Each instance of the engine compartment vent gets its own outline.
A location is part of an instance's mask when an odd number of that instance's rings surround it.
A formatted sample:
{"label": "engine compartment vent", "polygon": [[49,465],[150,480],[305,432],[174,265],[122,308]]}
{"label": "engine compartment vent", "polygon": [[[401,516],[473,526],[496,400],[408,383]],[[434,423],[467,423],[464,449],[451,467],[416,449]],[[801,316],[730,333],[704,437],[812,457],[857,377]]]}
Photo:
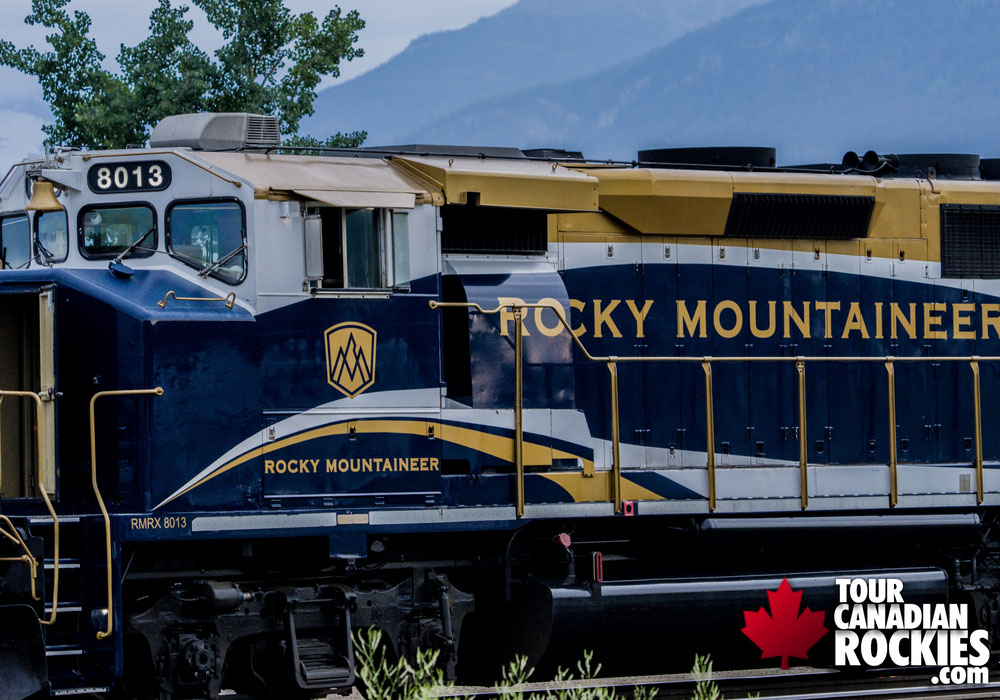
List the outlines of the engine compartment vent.
{"label": "engine compartment vent", "polygon": [[441,207],[442,227],[442,253],[449,254],[541,255],[546,253],[548,243],[547,212],[538,210],[455,204]]}
{"label": "engine compartment vent", "polygon": [[281,146],[280,128],[276,117],[246,113],[198,113],[170,116],[161,120],[153,130],[149,144],[150,148],[189,148],[193,150],[216,151],[271,150]]}
{"label": "engine compartment vent", "polygon": [[941,231],[942,276],[946,278],[978,278],[985,279],[1000,278],[1000,205],[941,204],[940,208]]}
{"label": "engine compartment vent", "polygon": [[749,238],[782,238],[849,239],[866,237],[874,205],[874,197],[842,195],[735,193],[732,200],[724,234],[728,237]]}

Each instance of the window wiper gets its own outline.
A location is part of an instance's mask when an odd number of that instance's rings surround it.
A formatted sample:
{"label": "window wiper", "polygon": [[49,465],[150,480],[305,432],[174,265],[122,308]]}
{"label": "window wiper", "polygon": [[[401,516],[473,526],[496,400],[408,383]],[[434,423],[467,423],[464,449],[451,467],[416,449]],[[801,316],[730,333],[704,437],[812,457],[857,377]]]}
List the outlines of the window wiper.
{"label": "window wiper", "polygon": [[246,245],[241,245],[220,259],[198,272],[198,277],[206,277],[224,264],[228,262],[246,249]]}
{"label": "window wiper", "polygon": [[55,255],[45,247],[36,236],[34,243],[36,248],[42,255],[45,260],[45,264],[52,265],[51,261],[55,258]]}
{"label": "window wiper", "polygon": [[155,230],[155,228],[151,228],[138,239],[131,244],[109,263],[109,267],[122,262],[122,260],[136,250]]}

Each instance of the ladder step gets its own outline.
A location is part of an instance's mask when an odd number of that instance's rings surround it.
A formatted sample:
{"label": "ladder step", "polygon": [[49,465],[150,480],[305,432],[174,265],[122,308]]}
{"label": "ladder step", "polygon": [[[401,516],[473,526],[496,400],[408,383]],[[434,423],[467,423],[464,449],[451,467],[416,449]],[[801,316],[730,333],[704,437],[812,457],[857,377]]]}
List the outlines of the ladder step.
{"label": "ladder step", "polygon": [[51,645],[46,647],[46,657],[65,656],[76,656],[81,655],[85,652],[82,647],[78,645]]}
{"label": "ladder step", "polygon": [[[79,602],[60,602],[57,607],[58,612],[71,613],[77,613],[82,612],[82,604]],[[46,614],[50,614],[52,612],[52,608],[51,604],[45,604],[45,610]]]}
{"label": "ladder step", "polygon": [[[79,559],[69,558],[60,558],[59,565],[60,570],[79,569],[81,564]],[[44,562],[44,568],[47,570],[54,570],[54,560],[48,557]]]}
{"label": "ladder step", "polygon": [[[49,516],[33,516],[28,520],[31,525],[49,526],[53,524],[53,519]],[[80,522],[80,516],[60,516],[59,521],[60,525],[65,524],[76,524]]]}
{"label": "ladder step", "polygon": [[49,691],[51,696],[62,696],[85,695],[107,693],[111,691],[111,687],[82,686],[84,687],[53,688]]}

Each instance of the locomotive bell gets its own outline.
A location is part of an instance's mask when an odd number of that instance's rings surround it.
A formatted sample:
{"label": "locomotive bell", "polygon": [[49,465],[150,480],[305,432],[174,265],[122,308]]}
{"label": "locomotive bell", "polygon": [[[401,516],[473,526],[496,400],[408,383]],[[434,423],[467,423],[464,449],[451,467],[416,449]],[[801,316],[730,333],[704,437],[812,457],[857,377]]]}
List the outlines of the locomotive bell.
{"label": "locomotive bell", "polygon": [[59,211],[64,208],[55,196],[53,183],[45,180],[38,180],[33,183],[31,199],[25,207],[26,211]]}

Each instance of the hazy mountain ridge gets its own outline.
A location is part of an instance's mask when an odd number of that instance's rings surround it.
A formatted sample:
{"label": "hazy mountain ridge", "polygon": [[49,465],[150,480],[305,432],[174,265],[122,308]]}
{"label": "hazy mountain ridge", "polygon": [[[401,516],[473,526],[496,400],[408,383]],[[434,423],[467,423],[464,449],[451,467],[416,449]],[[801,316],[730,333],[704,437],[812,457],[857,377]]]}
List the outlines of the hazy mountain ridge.
{"label": "hazy mountain ridge", "polygon": [[369,145],[397,142],[443,116],[483,99],[495,97],[543,83],[557,83],[599,71],[642,54],[692,30],[765,0],[582,0],[522,0],[515,5],[458,30],[444,31],[420,37],[390,61],[352,80],[322,91],[315,105],[316,114],[303,122],[303,132],[318,135],[357,129],[369,131]]}
{"label": "hazy mountain ridge", "polygon": [[1000,26],[1000,4],[983,0],[961,0],[945,5],[928,0],[885,0],[875,3],[858,0],[777,0],[770,4],[749,8],[620,65],[563,83],[540,86],[470,105],[407,135],[404,141],[582,148],[588,156],[634,158],[636,149],[657,146],[748,144],[778,146],[779,162],[839,160],[844,150],[917,151],[963,151],[999,154],[1000,144],[988,126],[1000,107],[1000,93],[993,87],[1000,72],[1000,48],[994,38]]}

